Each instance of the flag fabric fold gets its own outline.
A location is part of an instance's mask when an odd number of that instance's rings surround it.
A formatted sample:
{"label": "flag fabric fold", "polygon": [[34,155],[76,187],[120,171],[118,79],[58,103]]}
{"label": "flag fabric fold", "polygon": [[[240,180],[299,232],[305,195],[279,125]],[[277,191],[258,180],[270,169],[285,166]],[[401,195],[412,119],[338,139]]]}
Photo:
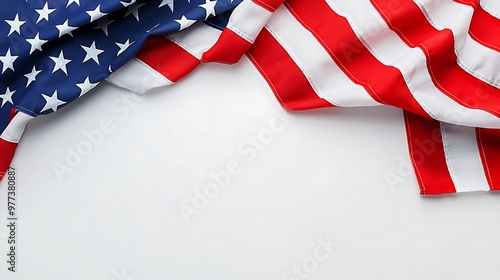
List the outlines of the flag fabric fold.
{"label": "flag fabric fold", "polygon": [[83,95],[111,74],[131,60],[149,38],[153,36],[170,34],[187,28],[197,22],[221,13],[236,6],[240,0],[197,0],[185,1],[163,0],[89,0],[80,2],[79,0],[48,0],[42,1],[28,0],[6,2],[0,13],[0,60],[1,64],[0,89],[0,179],[6,171],[28,120],[41,115],[55,112]]}
{"label": "flag fabric fold", "polygon": [[[441,194],[472,191],[500,190],[500,163],[497,159],[500,151],[500,42],[497,35],[500,28],[500,5],[494,0],[389,0],[244,0],[238,5],[232,2],[234,9],[210,18],[179,32],[164,32],[148,38],[140,52],[106,78],[112,83],[141,94],[149,90],[174,83],[196,68],[201,63],[214,62],[234,64],[245,54],[265,79],[282,106],[290,110],[302,110],[331,107],[392,106],[402,109],[406,132],[409,154],[421,194]],[[175,5],[186,0],[175,0]]]}
{"label": "flag fabric fold", "polygon": [[[194,54],[191,70],[201,62],[235,63],[246,54],[269,85],[283,107],[292,110],[303,110],[327,107],[394,106],[403,110],[409,153],[421,194],[441,194],[472,191],[499,190],[500,167],[496,155],[500,146],[499,91],[500,56],[498,39],[500,6],[492,0],[479,1],[393,0],[350,1],[330,0],[290,0],[284,1],[246,0],[217,24],[205,23],[181,35],[167,36],[167,42],[176,44],[180,53]],[[205,34],[211,33],[209,40],[200,44],[190,36],[198,38],[197,32]],[[166,73],[172,69],[168,67],[150,73]],[[152,53],[144,48],[138,59]]]}

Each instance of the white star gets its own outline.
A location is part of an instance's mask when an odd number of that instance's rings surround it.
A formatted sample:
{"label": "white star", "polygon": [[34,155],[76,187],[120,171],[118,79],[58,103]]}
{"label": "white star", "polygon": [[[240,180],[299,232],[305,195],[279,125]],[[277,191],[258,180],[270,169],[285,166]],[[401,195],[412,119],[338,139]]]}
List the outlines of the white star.
{"label": "white star", "polygon": [[86,11],[86,12],[90,17],[91,18],[90,20],[91,22],[96,20],[100,18],[105,15],[106,15],[106,13],[102,13],[100,9],[100,5],[101,7],[100,3],[96,8],[95,10],[90,11]]}
{"label": "white star", "polygon": [[59,37],[61,37],[66,34],[68,34],[73,37],[72,31],[78,28],[69,25],[69,20],[66,20],[63,24],[57,25],[56,26],[56,27],[59,31]]}
{"label": "white star", "polygon": [[108,19],[108,17],[103,17],[96,21],[96,26],[92,27],[95,29],[101,29],[107,36],[108,34],[108,25],[115,21],[113,20]]}
{"label": "white star", "polygon": [[91,89],[95,87],[98,83],[91,83],[89,77],[87,77],[84,81],[83,83],[76,84],[80,89],[81,90],[80,94],[79,98],[80,97]]}
{"label": "white star", "polygon": [[126,17],[130,14],[133,14],[137,21],[139,21],[139,16],[138,9],[144,5],[146,4],[144,3],[139,3],[133,6],[128,7],[126,13],[124,17]]}
{"label": "white star", "polygon": [[188,19],[184,16],[182,16],[180,20],[175,20],[179,25],[180,23],[180,29],[178,30],[182,30],[190,26],[197,21]]}
{"label": "white star", "polygon": [[214,16],[216,15],[215,8],[217,1],[215,1],[205,0],[205,4],[202,4],[198,6],[201,7],[205,9],[206,11],[206,15],[205,19],[207,19],[210,15]]}
{"label": "white star", "polygon": [[159,6],[158,8],[160,8],[166,5],[168,5],[168,6],[173,13],[174,9],[174,0],[162,0],[162,1]]}
{"label": "white star", "polygon": [[0,107],[2,107],[6,104],[5,103],[9,102],[13,105],[12,97],[15,92],[16,92],[15,90],[13,91],[10,90],[8,86],[4,94],[0,95],[0,98],[2,98],[2,103]]}
{"label": "white star", "polygon": [[38,9],[34,10],[39,14],[38,20],[35,22],[37,23],[44,19],[48,21],[49,21],[49,15],[56,9],[49,9],[48,7],[48,3],[47,1],[42,9]]}
{"label": "white star", "polygon": [[127,7],[135,3],[137,1],[135,0],[131,0],[130,2],[122,1],[119,2],[125,7]]}
{"label": "white star", "polygon": [[72,3],[76,3],[79,7],[80,6],[80,2],[79,1],[81,0],[68,0],[67,6],[65,7],[69,7]]}
{"label": "white star", "polygon": [[98,55],[99,55],[105,51],[103,50],[97,49],[95,45],[95,41],[94,41],[91,46],[87,47],[82,45],[81,46],[84,50],[86,53],[86,55],[83,61],[83,63],[91,59],[94,60],[99,66],[99,62]]}
{"label": "white star", "polygon": [[45,99],[46,103],[41,112],[47,111],[47,110],[51,109],[55,112],[56,110],[57,112],[58,106],[65,104],[66,102],[63,101],[58,99],[57,93],[57,89],[53,94],[52,96],[47,96],[49,95],[42,94],[42,97]]}
{"label": "white star", "polygon": [[119,47],[119,49],[117,55],[118,56],[122,53],[126,51],[134,42],[130,43],[130,41],[128,38],[127,41],[126,40],[123,44],[121,43],[116,42],[115,44]]}
{"label": "white star", "polygon": [[26,39],[27,42],[31,45],[30,54],[31,54],[36,50],[42,51],[42,50],[41,46],[47,42],[47,40],[43,40],[39,38],[39,33],[37,33],[35,37],[32,39]]}
{"label": "white star", "polygon": [[18,32],[16,33],[20,34],[20,27],[27,21],[23,21],[19,20],[19,14],[16,14],[15,18],[12,20],[5,20],[6,23],[10,25],[10,30],[7,36],[11,35],[14,32]]}
{"label": "white star", "polygon": [[36,68],[34,65],[31,73],[25,74],[24,76],[28,79],[27,82],[26,89],[32,82],[36,81],[36,76],[43,70],[36,70]]}
{"label": "white star", "polygon": [[13,64],[18,57],[19,56],[12,56],[10,52],[10,48],[9,47],[5,56],[0,56],[0,61],[3,63],[2,74],[8,69],[10,69],[13,71],[14,71]]}
{"label": "white star", "polygon": [[58,57],[48,57],[54,61],[55,65],[52,73],[54,73],[58,70],[60,69],[61,70],[67,75],[68,75],[66,65],[72,61],[64,58],[64,55],[62,49]]}

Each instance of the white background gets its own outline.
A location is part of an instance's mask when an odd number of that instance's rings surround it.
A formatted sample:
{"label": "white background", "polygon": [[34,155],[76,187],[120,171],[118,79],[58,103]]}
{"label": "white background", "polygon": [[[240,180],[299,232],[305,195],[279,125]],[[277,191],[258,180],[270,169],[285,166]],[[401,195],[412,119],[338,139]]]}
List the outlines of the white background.
{"label": "white background", "polygon": [[[176,85],[151,92],[141,101],[124,102],[132,93],[104,83],[82,98],[53,114],[35,119],[29,124],[13,163],[18,173],[17,273],[8,272],[6,261],[0,264],[0,279],[46,280],[145,280],[168,279],[190,280],[283,279],[395,279],[466,280],[497,279],[500,274],[500,196],[490,192],[434,197],[420,197],[414,175],[406,172],[408,157],[401,111],[391,108],[332,109],[290,113],[281,108],[267,85],[246,58],[236,66],[204,65]],[[209,173],[222,171],[230,160],[238,162],[241,170],[209,205],[187,223],[179,211],[179,204],[191,205],[195,189],[200,190],[212,180]],[[82,131],[98,129],[101,120],[108,120],[113,127],[82,161],[59,179],[54,170],[54,164],[66,164],[67,149],[75,149],[87,140]],[[278,122],[284,118],[289,122],[251,159],[237,148],[250,138],[268,129],[270,121]],[[302,277],[288,273],[292,268],[311,261],[320,239],[329,239],[339,246]],[[0,259],[7,260],[6,179],[0,185]],[[389,173],[400,177],[393,185],[385,178]]]}

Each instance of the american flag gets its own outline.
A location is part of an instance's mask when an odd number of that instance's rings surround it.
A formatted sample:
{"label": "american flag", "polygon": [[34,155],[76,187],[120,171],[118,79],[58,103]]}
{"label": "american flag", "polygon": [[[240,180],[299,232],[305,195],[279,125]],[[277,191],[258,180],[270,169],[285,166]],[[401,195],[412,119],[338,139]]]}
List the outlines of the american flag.
{"label": "american flag", "polygon": [[288,0],[245,0],[233,10],[204,23],[194,25],[188,29],[161,37],[149,38],[137,56],[107,78],[118,85],[139,93],[176,82],[203,62],[236,63],[245,53],[268,83],[283,106],[291,110],[303,110],[327,107],[390,106],[401,108],[404,115],[409,155],[422,194],[439,194],[483,190],[500,190],[500,132],[500,93],[500,2],[492,0]]}
{"label": "american flag", "polygon": [[[197,22],[219,14],[237,5],[240,0],[157,0],[147,1],[125,0],[27,0],[6,2],[0,13],[0,60],[1,64],[0,89],[0,164],[0,178],[8,167],[25,126],[30,119],[39,115],[55,112],[83,95],[133,58],[147,39],[152,36],[159,36],[185,29]],[[161,56],[168,57],[168,53]]]}
{"label": "american flag", "polygon": [[[191,67],[177,70],[167,62],[156,68],[149,62],[155,53],[161,53],[161,46],[141,51],[137,58],[152,67],[132,66],[130,73],[141,73],[142,78],[160,74],[165,80],[151,87],[168,85],[192,70],[200,61],[209,62],[236,63],[245,53],[268,83],[282,106],[293,111],[326,107],[393,106],[403,109],[409,155],[422,194],[440,194],[484,190],[500,190],[500,89],[500,2],[493,0],[355,0],[351,1],[333,0],[244,0],[232,13],[227,20],[214,25],[199,25],[192,29],[171,35],[163,43],[167,51],[175,44],[177,55]],[[140,92],[146,91],[149,87],[137,87],[135,80],[123,79],[124,87]],[[116,73],[114,79],[119,82],[121,73]],[[398,178],[387,178],[389,182]]]}

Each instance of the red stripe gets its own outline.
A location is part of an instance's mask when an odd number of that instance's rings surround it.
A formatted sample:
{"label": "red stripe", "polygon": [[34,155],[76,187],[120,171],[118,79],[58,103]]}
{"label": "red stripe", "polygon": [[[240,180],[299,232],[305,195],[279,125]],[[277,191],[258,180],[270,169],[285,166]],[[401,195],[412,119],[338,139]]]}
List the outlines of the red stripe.
{"label": "red stripe", "polygon": [[271,12],[273,12],[285,1],[283,0],[252,0],[254,3]]}
{"label": "red stripe", "polygon": [[421,194],[436,194],[455,193],[456,191],[451,177],[449,173],[446,161],[439,122],[431,119],[422,117],[404,110],[404,115],[407,138],[410,156],[420,188]]}
{"label": "red stripe", "polygon": [[12,120],[17,113],[18,111],[14,108],[12,108],[10,112],[9,118],[9,122]]}
{"label": "red stripe", "polygon": [[491,190],[500,190],[500,129],[492,129],[476,128],[477,141],[482,162],[484,171],[489,184]]}
{"label": "red stripe", "polygon": [[266,29],[263,29],[250,49],[247,53],[247,55],[271,87],[277,98],[284,107],[291,110],[302,110],[326,107],[332,107],[333,105],[318,96],[303,73],[286,51]]}
{"label": "red stripe", "polygon": [[252,44],[238,35],[228,28],[225,28],[218,39],[214,46],[204,53],[202,57],[202,62],[216,62],[228,64],[232,64],[237,63],[244,54],[251,46]]}
{"label": "red stripe", "polygon": [[370,0],[392,30],[397,33],[404,42],[409,46],[413,48],[418,47],[423,51],[427,58],[427,65],[433,82],[436,87],[451,98],[466,107],[485,110],[497,116],[500,116],[500,90],[474,77],[461,68],[457,63],[457,59],[454,49],[454,37],[452,31],[448,29],[440,31],[436,29],[430,24],[421,10],[412,0],[400,0],[399,5],[400,13],[391,13],[392,1],[388,0]]}
{"label": "red stripe", "polygon": [[164,76],[169,80],[173,82],[177,81],[189,73],[200,64],[199,60],[184,49],[165,37],[161,36],[156,36],[148,39],[145,43],[136,57]]}
{"label": "red stripe", "polygon": [[14,156],[14,154],[18,144],[17,143],[13,143],[0,138],[0,181],[4,176],[4,175],[8,170],[10,164]]}
{"label": "red stripe", "polygon": [[405,82],[404,78],[400,71],[394,67],[385,65],[376,59],[368,49],[364,46],[350,26],[346,18],[339,15],[332,10],[324,0],[311,0],[307,1],[297,0],[291,0],[285,3],[290,11],[304,27],[310,31],[322,45],[336,63],[349,78],[355,83],[363,86],[373,99],[381,103],[392,105],[411,111],[424,116],[429,116],[413,97]]}
{"label": "red stripe", "polygon": [[481,44],[496,51],[500,51],[500,37],[498,33],[500,32],[500,19],[493,16],[483,9],[479,3],[479,0],[453,0],[456,2],[463,4],[468,5],[474,8],[474,12],[469,29],[469,33],[471,37]]}

